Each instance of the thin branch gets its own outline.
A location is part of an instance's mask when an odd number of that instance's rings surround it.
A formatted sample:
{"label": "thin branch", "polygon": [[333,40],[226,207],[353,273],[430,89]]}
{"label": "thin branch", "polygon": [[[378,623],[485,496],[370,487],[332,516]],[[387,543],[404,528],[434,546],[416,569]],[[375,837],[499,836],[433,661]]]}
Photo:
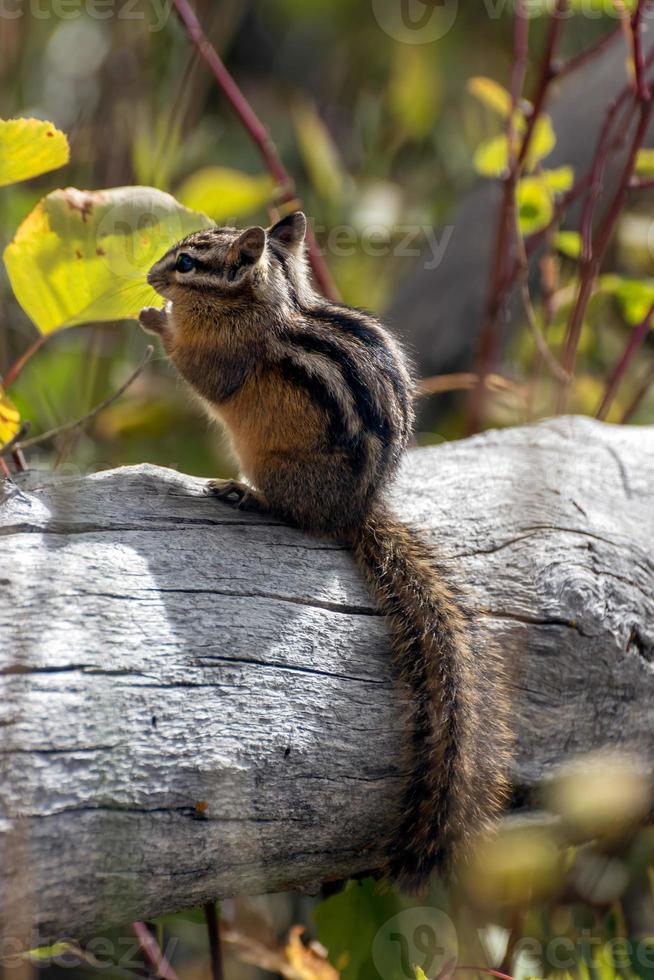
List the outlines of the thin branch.
{"label": "thin branch", "polygon": [[58,331],[54,331],[48,334],[41,334],[27,349],[10,367],[4,376],[3,383],[7,390],[15,381],[26,365],[32,357],[43,345],[53,335]]}
{"label": "thin branch", "polygon": [[[97,416],[119,398],[142,372],[152,357],[154,347],[148,346],[143,360],[134,370],[123,384],[113,393],[102,401],[84,416],[26,440],[20,443],[19,448],[23,450],[51,439],[59,435],[73,430],[85,424]],[[0,450],[0,457],[6,454],[8,448],[4,447]]]}
{"label": "thin branch", "polygon": [[[439,375],[421,379],[417,386],[417,397],[424,397],[456,391],[471,390],[481,382],[479,375],[473,372],[459,372],[457,373]],[[509,391],[524,398],[525,388],[497,374],[491,373],[484,376],[483,383],[489,391]]]}
{"label": "thin branch", "polygon": [[[500,342],[499,325],[505,314],[508,300],[508,291],[505,287],[507,263],[511,263],[511,250],[516,208],[515,192],[524,156],[521,148],[517,153],[515,146],[515,116],[522,97],[528,59],[529,19],[524,0],[516,0],[513,40],[513,66],[510,91],[511,101],[507,121],[506,133],[508,148],[508,172],[503,181],[502,197],[496,231],[488,292],[476,361],[476,365],[479,381],[472,390],[467,422],[467,432],[472,433],[480,427],[483,413],[485,386],[483,380],[490,371],[497,357]],[[533,113],[524,140],[533,130],[535,122]]]}
{"label": "thin branch", "polygon": [[[653,106],[651,94],[645,102],[636,94],[639,105],[639,118],[617,189],[598,232],[593,237],[594,214],[597,201],[603,185],[603,178],[610,146],[609,136],[619,105],[624,102],[625,95],[623,92],[612,106],[602,131],[594,164],[591,185],[581,218],[582,253],[579,288],[568,325],[563,360],[563,367],[572,379],[581,332],[588,304],[592,296],[597,277],[623,207],[635,169],[636,160],[648,128]],[[557,405],[558,413],[565,410],[571,382],[561,383]]]}
{"label": "thin branch", "polygon": [[224,975],[222,959],[222,954],[218,918],[218,910],[215,902],[210,902],[204,905],[205,918],[207,926],[209,943],[211,974],[212,980],[224,980]]}
{"label": "thin branch", "polygon": [[648,0],[639,0],[631,20],[632,57],[633,57],[636,91],[638,98],[643,102],[649,101],[650,97],[650,91],[645,78],[645,67],[642,40],[642,19]]}
{"label": "thin branch", "polygon": [[[215,49],[206,36],[193,9],[187,0],[173,0],[173,4],[186,33],[211,71],[219,87],[262,156],[263,161],[279,188],[281,203],[297,203],[294,181],[286,169],[266,128],[260,120],[229,72]],[[320,250],[312,230],[307,230],[307,248],[310,264],[316,280],[326,297],[334,301],[339,301],[338,292]]]}
{"label": "thin branch", "polygon": [[652,304],[643,320],[633,329],[623,352],[608,379],[605,391],[595,416],[601,420],[605,419],[612,404],[618,389],[636,352],[644,341],[650,329],[654,315],[654,304]]}
{"label": "thin branch", "polygon": [[587,64],[594,59],[600,56],[613,45],[616,40],[622,36],[623,32],[621,23],[612,31],[587,49],[572,57],[567,61],[557,67],[556,74],[557,79],[561,79],[568,76]]}
{"label": "thin branch", "polygon": [[145,960],[153,969],[157,977],[163,980],[178,980],[177,975],[157,943],[146,923],[141,921],[132,922],[130,927],[138,941],[140,950]]}

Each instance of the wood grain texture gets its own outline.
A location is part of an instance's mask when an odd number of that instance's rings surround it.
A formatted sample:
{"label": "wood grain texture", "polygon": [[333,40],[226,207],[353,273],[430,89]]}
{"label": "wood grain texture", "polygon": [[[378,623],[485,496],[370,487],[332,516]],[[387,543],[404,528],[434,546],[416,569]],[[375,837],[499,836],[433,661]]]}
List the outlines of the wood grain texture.
{"label": "wood grain texture", "polygon": [[[386,623],[377,615],[348,551],[336,543],[312,539],[270,520],[240,513],[202,495],[202,480],[146,465],[75,478],[33,472],[2,486],[0,597],[0,863],[0,932],[32,945],[65,934],[89,936],[113,924],[198,904],[217,896],[305,887],[374,867],[378,843],[393,813],[401,782],[399,695],[389,674]],[[482,612],[509,659],[519,736],[514,778],[518,786],[531,787],[579,752],[607,745],[629,746],[651,760],[654,748],[654,428],[616,428],[585,419],[562,419],[412,452],[394,491],[395,505],[426,532]]]}

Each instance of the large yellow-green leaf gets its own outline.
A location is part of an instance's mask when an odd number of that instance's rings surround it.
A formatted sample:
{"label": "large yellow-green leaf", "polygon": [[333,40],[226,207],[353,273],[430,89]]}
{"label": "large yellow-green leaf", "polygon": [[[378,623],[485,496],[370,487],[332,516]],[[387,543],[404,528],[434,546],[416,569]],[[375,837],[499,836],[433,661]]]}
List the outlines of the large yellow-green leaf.
{"label": "large yellow-green leaf", "polygon": [[266,207],[270,202],[275,185],[272,177],[266,174],[254,176],[233,169],[215,166],[201,169],[186,179],[177,190],[177,197],[185,206],[193,210],[201,210],[217,222],[240,218],[249,215]]}
{"label": "large yellow-green leaf", "polygon": [[170,195],[149,187],[121,187],[95,192],[69,189],[55,191],[42,199],[22,223],[4,253],[4,261],[16,298],[41,332],[46,333],[61,327],[83,323],[136,317],[142,305],[160,305],[161,300],[146,283],[145,276],[152,263],[175,242],[195,230],[208,227],[212,223],[206,215],[186,209]]}
{"label": "large yellow-green leaf", "polygon": [[20,415],[18,411],[3,389],[2,385],[0,385],[0,446],[9,442],[16,434],[19,430],[20,426]]}
{"label": "large yellow-green leaf", "polygon": [[69,146],[65,134],[57,129],[49,122],[31,118],[0,120],[0,187],[31,178],[62,166],[69,161]]}

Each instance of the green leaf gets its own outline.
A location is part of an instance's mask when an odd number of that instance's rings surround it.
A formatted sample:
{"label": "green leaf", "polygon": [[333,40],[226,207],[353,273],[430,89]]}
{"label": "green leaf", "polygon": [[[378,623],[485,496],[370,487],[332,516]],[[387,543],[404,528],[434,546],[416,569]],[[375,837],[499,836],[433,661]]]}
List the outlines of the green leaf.
{"label": "green leaf", "polygon": [[575,231],[560,231],[554,237],[554,246],[560,252],[570,258],[576,259],[580,258],[582,251],[582,242],[581,235]]}
{"label": "green leaf", "polygon": [[201,169],[187,178],[177,190],[176,195],[180,202],[190,209],[206,213],[215,221],[220,223],[230,219],[238,219],[252,214],[266,207],[270,202],[276,184],[269,174],[253,176],[234,169],[215,166]]}
{"label": "green leaf", "polygon": [[503,134],[483,141],[477,148],[474,154],[473,161],[475,168],[480,175],[486,177],[502,177],[508,169],[508,138]]}
{"label": "green leaf", "polygon": [[75,952],[75,947],[71,944],[67,942],[59,942],[49,946],[36,947],[28,951],[24,954],[25,957],[35,961],[44,961],[59,957],[69,952]]}
{"label": "green leaf", "polygon": [[293,109],[293,118],[299,146],[305,167],[315,191],[326,200],[338,204],[343,200],[347,178],[337,149],[328,130],[312,103],[305,101],[297,101]]}
{"label": "green leaf", "polygon": [[564,193],[572,188],[574,181],[574,169],[570,166],[563,166],[561,167],[542,171],[541,176],[545,181],[550,190],[554,193]]}
{"label": "green leaf", "polygon": [[536,121],[525,163],[528,170],[533,170],[539,162],[548,156],[552,151],[556,145],[556,137],[551,118],[548,114],[542,114]]}
{"label": "green leaf", "polygon": [[20,415],[17,409],[0,384],[0,445],[4,445],[14,437],[19,430],[20,426]]}
{"label": "green leaf", "polygon": [[598,284],[601,290],[614,295],[620,306],[626,322],[630,325],[637,325],[645,318],[654,302],[654,279],[630,279],[615,275],[603,275],[599,280]]}
{"label": "green leaf", "polygon": [[77,324],[137,317],[142,305],[161,305],[161,298],[146,284],[145,277],[151,265],[175,242],[193,231],[211,226],[208,216],[184,208],[172,196],[149,187],[122,187],[94,192],[69,189],[55,191],[42,199],[23,222],[4,252],[5,265],[17,300],[42,333]]}
{"label": "green leaf", "polygon": [[526,177],[519,181],[516,193],[519,229],[523,236],[529,235],[541,230],[549,224],[553,216],[553,198],[546,181],[539,177]]}
{"label": "green leaf", "polygon": [[650,177],[654,176],[654,149],[641,149],[638,153],[636,161],[636,173],[642,176]]}
{"label": "green leaf", "polygon": [[503,118],[508,118],[511,108],[511,94],[507,90],[491,78],[483,76],[474,76],[468,80],[466,87],[469,93],[485,106]]}
{"label": "green leaf", "polygon": [[69,147],[66,135],[57,129],[49,122],[31,118],[22,118],[10,120],[0,120],[0,187],[31,178],[60,167],[69,161]]}
{"label": "green leaf", "polygon": [[393,892],[376,883],[371,878],[361,882],[349,882],[341,892],[320,903],[314,912],[318,938],[328,951],[330,963],[341,972],[341,980],[379,980],[379,974],[373,962],[371,953],[374,939],[381,927],[403,908],[403,903]]}

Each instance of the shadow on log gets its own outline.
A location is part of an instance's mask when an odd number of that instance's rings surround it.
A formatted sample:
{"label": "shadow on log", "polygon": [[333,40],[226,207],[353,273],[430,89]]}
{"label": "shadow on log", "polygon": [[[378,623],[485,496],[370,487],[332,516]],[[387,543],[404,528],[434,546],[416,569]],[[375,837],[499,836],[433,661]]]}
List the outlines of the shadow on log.
{"label": "shadow on log", "polygon": [[[197,905],[216,897],[319,885],[376,866],[378,843],[394,810],[401,783],[398,693],[389,674],[386,632],[346,549],[261,518],[242,514],[203,496],[201,479],[142,465],[73,479],[29,472],[2,487],[1,655],[0,910],[2,934],[33,946],[61,935],[87,936],[118,923]],[[653,757],[654,746],[654,430],[610,426],[570,417],[411,453],[394,494],[397,508],[425,530],[472,596],[508,655],[519,735],[514,785],[527,791],[577,753],[613,744]]]}

